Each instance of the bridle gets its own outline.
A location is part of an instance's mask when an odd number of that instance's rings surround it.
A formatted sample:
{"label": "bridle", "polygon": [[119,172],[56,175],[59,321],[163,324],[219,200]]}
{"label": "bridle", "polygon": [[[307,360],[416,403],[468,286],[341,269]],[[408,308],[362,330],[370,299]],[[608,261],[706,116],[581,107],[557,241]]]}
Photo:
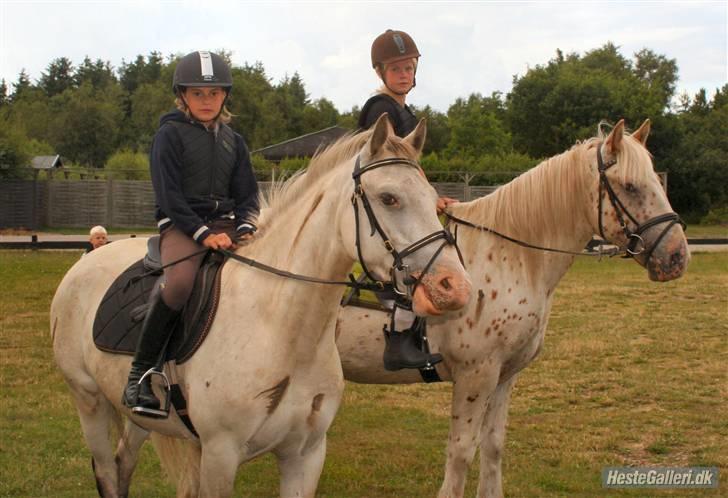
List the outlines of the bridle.
{"label": "bridle", "polygon": [[[606,174],[607,170],[617,164],[616,157],[605,163],[602,156],[603,141],[597,145],[597,161],[599,176],[599,189],[598,222],[600,236],[605,240],[608,240],[604,233],[603,226],[603,212],[602,207],[605,190],[616,214],[620,227],[628,242],[624,258],[634,257],[644,253],[645,265],[652,255],[655,249],[673,226],[678,223],[685,229],[686,225],[677,213],[669,212],[651,218],[641,224],[637,220],[627,209],[613,190]],[[663,223],[667,224],[650,248],[646,247],[642,234],[651,228]],[[630,229],[625,216],[637,227],[634,231]]]}
{"label": "bridle", "polygon": [[[457,249],[454,237],[448,230],[444,229],[429,234],[399,251],[395,248],[389,237],[379,223],[361,183],[361,177],[364,173],[381,167],[393,165],[405,165],[420,169],[420,165],[415,161],[405,158],[390,158],[371,162],[363,166],[358,155],[352,176],[355,183],[354,192],[351,199],[355,215],[356,243],[357,253],[365,276],[383,290],[389,290],[393,292],[397,301],[410,301],[422,279],[445,247],[452,245]],[[369,221],[371,229],[370,237],[378,233],[387,251],[392,255],[393,263],[390,271],[391,283],[384,282],[373,275],[367,266],[361,250],[361,237],[359,208],[360,201]],[[414,277],[410,272],[409,265],[405,264],[404,259],[430,244],[442,239],[442,243],[425,266],[419,277]],[[458,249],[458,255],[462,263],[462,256]],[[404,285],[406,290],[401,289],[400,284]],[[398,278],[399,273],[404,276]]]}

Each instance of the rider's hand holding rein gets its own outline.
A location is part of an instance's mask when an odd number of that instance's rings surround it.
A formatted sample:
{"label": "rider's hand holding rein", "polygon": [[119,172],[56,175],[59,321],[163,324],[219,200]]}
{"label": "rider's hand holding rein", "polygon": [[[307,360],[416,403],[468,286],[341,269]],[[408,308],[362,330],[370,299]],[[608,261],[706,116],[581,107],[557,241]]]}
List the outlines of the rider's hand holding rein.
{"label": "rider's hand holding rein", "polygon": [[204,239],[202,243],[205,247],[212,249],[229,249],[233,247],[234,243],[226,233],[220,233],[211,235]]}

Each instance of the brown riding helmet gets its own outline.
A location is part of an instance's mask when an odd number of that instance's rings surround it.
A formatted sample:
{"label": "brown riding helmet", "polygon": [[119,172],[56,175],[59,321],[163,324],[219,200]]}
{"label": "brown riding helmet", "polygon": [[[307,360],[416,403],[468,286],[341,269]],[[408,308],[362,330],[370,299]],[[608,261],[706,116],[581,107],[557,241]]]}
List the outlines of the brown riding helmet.
{"label": "brown riding helmet", "polygon": [[421,56],[414,41],[411,36],[402,31],[394,30],[389,29],[377,37],[374,41],[371,48],[371,55],[372,67],[375,68],[379,65],[387,64],[401,60],[416,58]]}

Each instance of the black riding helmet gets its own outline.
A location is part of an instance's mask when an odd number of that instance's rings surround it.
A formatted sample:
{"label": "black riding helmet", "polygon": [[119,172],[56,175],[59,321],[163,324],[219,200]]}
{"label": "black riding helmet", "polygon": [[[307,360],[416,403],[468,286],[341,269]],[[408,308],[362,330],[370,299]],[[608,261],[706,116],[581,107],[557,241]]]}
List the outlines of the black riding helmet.
{"label": "black riding helmet", "polygon": [[173,78],[173,91],[179,96],[181,89],[188,87],[222,87],[229,94],[232,84],[232,75],[229,66],[222,57],[214,53],[206,51],[197,51],[184,56],[178,63],[175,70]]}

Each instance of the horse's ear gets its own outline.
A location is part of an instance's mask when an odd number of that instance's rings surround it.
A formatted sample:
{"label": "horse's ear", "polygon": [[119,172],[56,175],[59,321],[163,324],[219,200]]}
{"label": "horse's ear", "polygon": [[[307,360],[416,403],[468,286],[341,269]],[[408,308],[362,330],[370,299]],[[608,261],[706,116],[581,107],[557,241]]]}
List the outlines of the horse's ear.
{"label": "horse's ear", "polygon": [[611,132],[607,138],[605,142],[607,149],[612,155],[616,155],[621,149],[621,145],[624,132],[624,120],[622,119],[614,126]]}
{"label": "horse's ear", "polygon": [[427,128],[426,123],[426,119],[422,118],[419,122],[415,129],[408,135],[403,140],[407,142],[417,151],[418,156],[421,154],[424,147],[426,135]]}
{"label": "horse's ear", "polygon": [[640,127],[640,128],[635,131],[631,136],[635,139],[641,142],[643,146],[647,146],[646,145],[647,138],[650,132],[650,120],[646,119]]}
{"label": "horse's ear", "polygon": [[383,113],[374,124],[372,136],[370,140],[370,156],[373,156],[377,154],[387,139],[389,135],[393,133],[393,131],[387,113]]}

